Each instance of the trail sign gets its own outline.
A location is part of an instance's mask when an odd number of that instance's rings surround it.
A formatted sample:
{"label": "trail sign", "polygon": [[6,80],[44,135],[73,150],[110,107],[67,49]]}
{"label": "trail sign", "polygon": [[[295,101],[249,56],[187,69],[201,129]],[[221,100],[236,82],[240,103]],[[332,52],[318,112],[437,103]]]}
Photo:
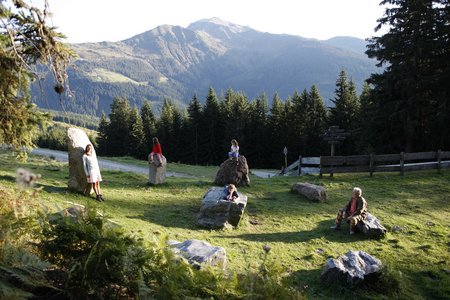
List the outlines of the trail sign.
{"label": "trail sign", "polygon": [[334,156],[335,152],[335,145],[338,144],[347,138],[350,134],[343,129],[339,128],[339,126],[330,126],[324,133],[319,136],[322,137],[324,141],[329,142],[327,143],[331,145],[331,156]]}

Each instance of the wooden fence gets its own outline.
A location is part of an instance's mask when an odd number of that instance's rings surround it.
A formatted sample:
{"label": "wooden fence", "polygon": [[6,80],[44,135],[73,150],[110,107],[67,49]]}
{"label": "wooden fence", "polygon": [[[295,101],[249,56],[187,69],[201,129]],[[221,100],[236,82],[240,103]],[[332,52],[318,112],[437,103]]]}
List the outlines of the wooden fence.
{"label": "wooden fence", "polygon": [[403,176],[405,171],[412,171],[419,170],[449,168],[450,166],[450,151],[443,151],[439,150],[435,152],[421,152],[413,153],[387,154],[375,155],[377,154],[346,156],[320,156],[320,175],[328,173],[332,176],[335,173],[369,172],[371,177],[374,172],[399,172]]}

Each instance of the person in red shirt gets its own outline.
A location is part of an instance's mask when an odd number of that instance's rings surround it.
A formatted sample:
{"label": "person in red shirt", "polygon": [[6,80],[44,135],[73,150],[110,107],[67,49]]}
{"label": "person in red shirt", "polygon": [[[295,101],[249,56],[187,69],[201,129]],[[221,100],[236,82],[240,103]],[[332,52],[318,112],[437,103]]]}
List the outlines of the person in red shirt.
{"label": "person in red shirt", "polygon": [[335,222],[335,225],[331,227],[336,230],[340,229],[340,223],[344,218],[350,225],[350,234],[354,234],[354,231],[357,223],[362,221],[366,218],[367,212],[367,204],[366,200],[362,196],[362,191],[359,187],[355,187],[352,193],[352,197],[344,208],[339,209]]}
{"label": "person in red shirt", "polygon": [[159,167],[162,163],[162,151],[161,146],[157,137],[154,137],[153,139],[153,143],[152,152],[148,155],[149,164],[154,163],[154,156],[156,155],[158,159],[159,163],[158,162],[156,163]]}

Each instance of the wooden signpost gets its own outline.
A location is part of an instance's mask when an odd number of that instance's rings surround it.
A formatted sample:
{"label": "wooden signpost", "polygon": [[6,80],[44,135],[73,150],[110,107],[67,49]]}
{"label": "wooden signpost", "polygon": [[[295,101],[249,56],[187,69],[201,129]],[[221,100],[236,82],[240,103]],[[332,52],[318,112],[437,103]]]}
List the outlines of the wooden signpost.
{"label": "wooden signpost", "polygon": [[334,156],[335,152],[335,145],[338,144],[346,139],[350,134],[350,133],[344,131],[344,129],[340,129],[339,126],[330,126],[324,133],[319,136],[323,138],[323,140],[329,142],[327,143],[331,145],[331,156]]}

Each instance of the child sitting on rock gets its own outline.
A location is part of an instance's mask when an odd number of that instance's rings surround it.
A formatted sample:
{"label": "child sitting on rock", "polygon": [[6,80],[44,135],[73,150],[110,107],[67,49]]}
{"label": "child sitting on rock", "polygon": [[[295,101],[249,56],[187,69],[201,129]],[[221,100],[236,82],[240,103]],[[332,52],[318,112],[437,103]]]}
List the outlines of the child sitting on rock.
{"label": "child sitting on rock", "polygon": [[232,139],[231,142],[231,148],[229,153],[228,154],[230,160],[234,160],[238,161],[239,155],[239,147],[238,142],[234,139]]}
{"label": "child sitting on rock", "polygon": [[226,193],[227,193],[225,197],[224,196],[224,200],[232,201],[234,202],[239,196],[237,192],[236,186],[234,184],[230,184],[227,186]]}

